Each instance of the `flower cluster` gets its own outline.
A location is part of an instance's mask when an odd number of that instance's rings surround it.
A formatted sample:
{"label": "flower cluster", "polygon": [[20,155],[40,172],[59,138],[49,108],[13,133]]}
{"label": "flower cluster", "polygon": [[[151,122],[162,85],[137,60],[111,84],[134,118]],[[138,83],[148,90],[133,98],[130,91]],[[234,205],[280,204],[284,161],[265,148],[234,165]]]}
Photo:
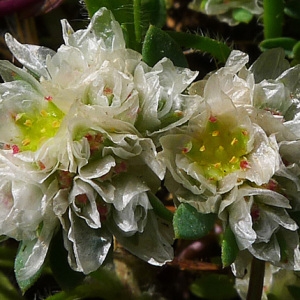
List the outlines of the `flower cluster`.
{"label": "flower cluster", "polygon": [[208,15],[217,16],[220,21],[228,23],[231,26],[237,25],[240,22],[249,22],[253,16],[258,16],[263,13],[262,2],[261,0],[237,0],[233,1],[217,0],[194,0],[190,3],[189,7],[194,10],[199,11]]}
{"label": "flower cluster", "polygon": [[188,69],[175,67],[169,59],[164,58],[151,67],[144,63],[140,53],[126,48],[121,27],[107,9],[101,8],[93,17],[87,29],[74,31],[66,20],[62,21],[64,43],[56,52],[43,47],[21,44],[7,33],[6,40],[8,47],[24,68],[20,69],[7,61],[0,61],[0,74],[4,82],[0,86],[0,206],[1,210],[0,234],[3,239],[9,237],[22,241],[23,265],[17,276],[23,280],[33,277],[42,267],[53,237],[61,229],[70,266],[75,270],[88,274],[103,264],[112,246],[113,237],[132,253],[154,265],[161,265],[173,258],[172,244],[174,236],[172,224],[158,213],[153,202],[163,180],[167,188],[173,195],[175,204],[188,203],[203,214],[213,213],[217,215],[224,228],[232,230],[239,252],[233,265],[236,275],[243,275],[252,256],[286,269],[300,270],[299,238],[294,213],[300,210],[299,196],[300,186],[300,109],[299,86],[300,66],[290,67],[282,51],[277,49],[264,53],[250,68],[246,67],[248,56],[240,51],[232,51],[225,66],[192,84],[198,73]]}
{"label": "flower cluster", "polygon": [[7,33],[6,40],[8,47],[24,68],[18,68],[7,61],[0,61],[0,73],[4,81],[0,86],[0,175],[1,179],[0,202],[1,212],[0,235],[22,241],[24,252],[24,266],[18,275],[23,281],[33,276],[42,266],[53,236],[61,227],[70,267],[86,274],[96,270],[105,260],[113,242],[113,236],[128,250],[152,264],[161,265],[173,258],[173,231],[171,223],[157,216],[149,199],[159,188],[165,172],[164,167],[157,158],[157,141],[160,134],[188,120],[199,97],[182,93],[198,73],[175,67],[171,61],[165,58],[158,62],[153,68],[143,62],[139,53],[126,48],[121,27],[107,9],[103,8],[94,15],[87,29],[74,32],[67,21],[62,21],[64,44],[55,52],[44,47],[21,44]]}
{"label": "flower cluster", "polygon": [[201,110],[190,119],[188,123],[180,128],[173,129],[172,133],[161,138],[163,151],[158,154],[167,167],[166,185],[173,194],[177,203],[183,202],[192,205],[201,213],[216,213],[226,228],[230,228],[234,234],[240,252],[233,267],[236,274],[242,276],[249,261],[249,252],[257,258],[287,269],[299,269],[299,239],[297,231],[298,227],[292,216],[295,211],[299,211],[299,191],[300,187],[299,166],[299,125],[299,65],[290,69],[282,51],[275,49],[262,55],[249,69],[245,66],[248,61],[248,56],[240,51],[232,51],[225,66],[202,80],[193,84],[188,91],[192,94],[199,94],[203,99]]}

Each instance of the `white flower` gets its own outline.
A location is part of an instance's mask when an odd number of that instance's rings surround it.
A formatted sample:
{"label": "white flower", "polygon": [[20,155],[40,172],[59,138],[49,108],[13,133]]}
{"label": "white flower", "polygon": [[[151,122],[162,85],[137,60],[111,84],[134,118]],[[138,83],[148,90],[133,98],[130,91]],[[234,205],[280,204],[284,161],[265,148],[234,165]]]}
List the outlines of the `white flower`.
{"label": "white flower", "polygon": [[299,210],[300,173],[298,145],[299,147],[298,97],[299,67],[290,68],[281,51],[275,50],[264,53],[248,70],[245,65],[248,61],[248,56],[240,51],[233,51],[224,67],[208,75],[203,81],[193,83],[188,92],[202,96],[203,102],[198,115],[192,117],[187,124],[160,139],[163,150],[159,155],[168,168],[166,183],[167,187],[173,194],[176,202],[187,202],[203,213],[216,213],[223,222],[224,227],[229,226],[234,234],[240,251],[247,251],[256,257],[287,269],[299,269],[299,255],[298,226],[289,213]]}
{"label": "white flower", "polygon": [[[160,139],[163,149],[159,155],[167,166],[173,178],[168,184],[168,188],[174,191],[173,184],[179,183],[185,190],[182,194],[177,190],[175,197],[180,197],[182,201],[189,202],[197,208],[197,202],[202,202],[202,197],[206,198],[218,194],[223,194],[247,180],[257,185],[266,184],[279,168],[280,158],[276,141],[274,136],[267,136],[261,128],[251,121],[243,107],[236,107],[230,98],[223,93],[218,82],[218,73],[210,77],[206,84],[204,94],[204,101],[199,114],[192,118],[187,125]],[[212,208],[216,212],[219,208]]]}
{"label": "white flower", "polygon": [[[149,199],[149,193],[156,192],[164,175],[165,169],[157,159],[156,144],[146,135],[155,131],[164,131],[186,121],[192,111],[186,104],[190,101],[195,103],[198,96],[180,95],[197,74],[187,69],[176,69],[169,60],[162,60],[152,69],[142,62],[140,53],[126,48],[121,28],[109,11],[103,8],[94,15],[87,29],[74,32],[68,22],[62,20],[64,43],[57,52],[41,47],[21,44],[7,34],[6,41],[13,54],[25,66],[22,70],[5,61],[0,61],[0,73],[4,81],[0,86],[0,117],[2,122],[0,129],[1,156],[0,174],[4,179],[1,187],[4,197],[0,200],[7,218],[0,224],[0,234],[17,239],[28,245],[23,269],[19,275],[22,279],[28,279],[38,271],[43,263],[51,239],[59,223],[63,230],[64,244],[68,252],[68,259],[72,268],[87,274],[97,269],[105,260],[113,241],[113,235],[131,252],[152,264],[160,265],[173,258],[173,232],[170,223],[156,216]],[[147,112],[153,99],[157,102],[151,118],[147,119]],[[33,212],[24,207],[18,208],[22,204],[31,205]],[[175,118],[168,120],[168,114],[175,114]],[[39,226],[50,223],[39,232]]]}

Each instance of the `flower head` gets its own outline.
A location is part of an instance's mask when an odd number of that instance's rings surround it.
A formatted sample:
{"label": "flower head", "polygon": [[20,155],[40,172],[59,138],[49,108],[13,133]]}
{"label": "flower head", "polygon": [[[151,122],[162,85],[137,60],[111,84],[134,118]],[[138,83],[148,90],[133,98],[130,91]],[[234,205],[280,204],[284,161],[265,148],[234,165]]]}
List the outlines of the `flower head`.
{"label": "flower head", "polygon": [[[248,60],[247,55],[238,51],[233,51],[224,67],[210,74],[203,80],[192,85],[189,90],[191,94],[199,94],[204,100],[198,114],[193,116],[186,125],[161,138],[163,151],[158,155],[166,165],[168,170],[166,181],[167,188],[173,193],[176,202],[187,202],[203,213],[216,213],[225,227],[229,226],[235,236],[236,242],[240,251],[247,251],[256,257],[286,269],[299,269],[299,258],[298,225],[289,213],[299,209],[299,157],[295,150],[299,143],[298,132],[297,97],[298,67],[290,68],[279,50],[264,53],[248,70],[245,66]],[[274,59],[274,54],[278,58],[277,65],[272,68],[267,68]]]}
{"label": "flower head", "polygon": [[[137,124],[148,124],[151,132],[161,130],[175,122],[184,122],[189,114],[184,98],[179,94],[188,86],[185,82],[177,89],[172,86],[165,73],[170,74],[177,80],[191,81],[197,73],[180,68],[183,75],[177,75],[177,69],[168,60],[164,60],[152,69],[144,64],[139,53],[126,48],[121,28],[109,11],[104,8],[95,13],[87,29],[75,32],[66,20],[62,21],[64,44],[56,52],[42,47],[21,44],[7,33],[6,42],[14,55],[24,66],[23,70],[5,61],[0,62],[0,73],[4,81],[0,86],[0,115],[2,123],[0,129],[1,157],[0,173],[3,183],[0,188],[3,195],[1,203],[7,216],[0,226],[0,234],[21,240],[25,251],[24,267],[19,275],[25,280],[34,275],[42,265],[52,237],[58,228],[62,228],[65,246],[68,251],[68,259],[72,268],[87,274],[97,269],[104,261],[112,245],[114,236],[131,252],[152,264],[160,265],[171,259],[173,254],[172,245],[173,231],[169,222],[164,222],[155,214],[148,195],[156,192],[164,175],[164,168],[157,159],[156,144],[148,137],[147,128]],[[155,99],[159,102],[166,92],[171,97],[166,99],[166,108],[162,114],[158,114],[158,106],[150,119],[146,120],[145,110],[149,108],[149,102]],[[171,113],[178,107],[182,109],[184,118],[179,117],[165,124],[163,120],[166,114]],[[138,77],[142,74],[146,90],[151,89],[152,98],[148,98]],[[30,211],[24,207],[20,209],[19,204],[34,201]],[[28,177],[26,187],[20,190],[20,185],[24,180],[22,176]],[[44,226],[40,234],[39,227],[48,222],[52,225]],[[186,97],[193,100],[199,96]],[[25,201],[22,192],[27,194]],[[38,264],[33,264],[36,257]],[[157,91],[152,88],[155,83]]]}

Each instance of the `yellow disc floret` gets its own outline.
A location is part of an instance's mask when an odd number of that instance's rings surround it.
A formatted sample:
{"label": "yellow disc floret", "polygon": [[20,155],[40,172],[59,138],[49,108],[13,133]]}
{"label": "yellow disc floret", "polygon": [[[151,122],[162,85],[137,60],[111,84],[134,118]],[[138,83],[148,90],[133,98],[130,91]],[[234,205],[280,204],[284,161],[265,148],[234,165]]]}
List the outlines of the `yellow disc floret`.
{"label": "yellow disc floret", "polygon": [[19,113],[13,117],[16,124],[19,128],[22,135],[21,142],[17,145],[20,151],[36,151],[43,142],[48,139],[54,136],[57,132],[61,124],[64,114],[52,101],[47,101],[47,105],[40,110],[36,109],[31,112],[25,112]]}
{"label": "yellow disc floret", "polygon": [[249,168],[250,166],[246,158],[247,150],[247,146],[249,139],[248,131],[244,128],[238,126],[226,118],[221,119],[214,116],[211,116],[208,121],[206,126],[202,133],[195,137],[186,145],[182,148],[182,153],[190,159],[198,164],[202,171],[203,176],[210,180],[215,181],[219,180],[228,174],[241,169],[243,170]]}

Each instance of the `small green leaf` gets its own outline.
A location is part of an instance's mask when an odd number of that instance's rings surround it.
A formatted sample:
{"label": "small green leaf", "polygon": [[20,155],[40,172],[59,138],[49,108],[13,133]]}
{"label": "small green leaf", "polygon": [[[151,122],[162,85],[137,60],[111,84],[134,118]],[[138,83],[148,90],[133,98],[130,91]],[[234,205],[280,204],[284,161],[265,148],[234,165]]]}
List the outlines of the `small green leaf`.
{"label": "small green leaf", "polygon": [[167,31],[168,34],[182,47],[195,49],[208,53],[221,63],[225,63],[227,59],[230,54],[231,50],[226,44],[220,41],[212,39],[211,38],[194,34],[181,32]]}
{"label": "small green leaf", "polygon": [[237,8],[233,10],[232,15],[235,21],[243,23],[248,23],[252,20],[253,16],[253,14],[247,10],[242,8]]}
{"label": "small green leaf", "polygon": [[28,279],[25,280],[21,279],[20,273],[24,267],[26,262],[32,251],[36,243],[36,239],[32,241],[23,242],[25,241],[20,242],[19,248],[17,254],[14,267],[15,269],[15,274],[17,282],[23,294],[33,285],[40,276],[42,271],[41,267],[33,276]]}
{"label": "small green leaf", "polygon": [[167,209],[163,204],[153,193],[149,192],[148,194],[149,200],[156,214],[161,218],[167,221],[172,222],[173,218],[173,216],[172,212]]}
{"label": "small green leaf", "polygon": [[223,267],[226,267],[232,264],[235,260],[239,250],[234,234],[229,226],[227,227],[226,228],[223,236],[222,245],[222,255],[221,255]]}
{"label": "small green leaf", "polygon": [[146,34],[142,50],[143,59],[148,65],[153,66],[161,59],[165,57],[169,58],[176,66],[181,67],[187,67],[188,65],[187,61],[180,46],[176,43],[172,37],[171,37],[165,32],[157,27],[151,25],[148,30]]}
{"label": "small green leaf", "polygon": [[166,18],[166,4],[164,0],[88,0],[84,0],[87,9],[90,16],[93,16],[101,7],[105,7],[112,12],[115,18],[122,27],[127,47],[140,52],[142,48],[143,41],[150,24],[161,27],[165,24]]}
{"label": "small green leaf", "polygon": [[179,206],[174,215],[173,222],[174,229],[176,238],[187,239],[198,239],[208,234],[212,229],[214,225],[216,218],[216,214],[203,214],[198,212],[195,208],[190,205],[186,203],[179,204]]}
{"label": "small green leaf", "polygon": [[226,300],[233,299],[237,297],[237,293],[234,287],[234,278],[230,278],[228,275],[212,274],[208,274],[196,280],[190,287],[191,292],[198,297],[210,300]]}
{"label": "small green leaf", "polygon": [[260,49],[263,51],[274,48],[283,48],[285,51],[286,55],[290,56],[291,58],[293,55],[293,47],[296,45],[297,41],[296,39],[285,37],[281,37],[277,38],[274,38],[266,39],[259,44]]}

